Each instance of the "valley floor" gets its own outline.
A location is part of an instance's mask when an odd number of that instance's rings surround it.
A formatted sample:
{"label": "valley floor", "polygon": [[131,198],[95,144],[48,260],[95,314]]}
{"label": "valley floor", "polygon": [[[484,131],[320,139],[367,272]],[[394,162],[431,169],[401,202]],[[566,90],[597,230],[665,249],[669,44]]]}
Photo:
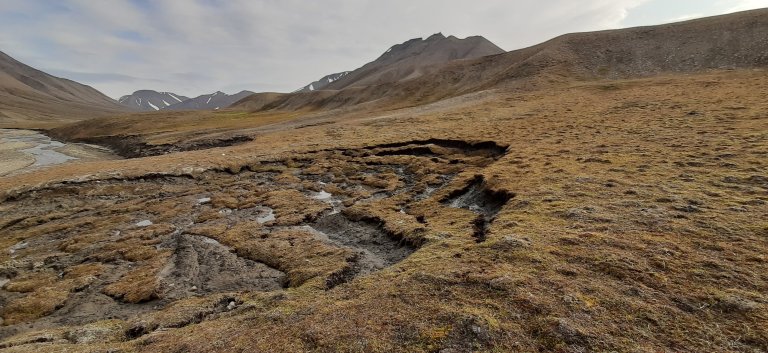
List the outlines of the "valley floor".
{"label": "valley floor", "polygon": [[[404,110],[315,114],[310,121],[277,119],[267,122],[245,112],[232,121],[232,134],[246,131],[253,140],[233,146],[131,159],[64,164],[0,179],[0,317],[0,350],[11,352],[291,352],[303,351],[450,352],[480,351],[761,352],[768,350],[768,106],[768,74],[764,71],[724,71],[621,81],[577,82],[534,91],[488,91],[472,100],[457,99]],[[202,133],[164,125],[163,144]],[[218,115],[197,116],[196,124],[213,127]],[[211,134],[229,133],[226,123]]]}
{"label": "valley floor", "polygon": [[110,151],[102,147],[77,143],[67,144],[53,140],[41,133],[32,130],[16,129],[0,129],[0,176],[30,172],[38,169],[79,160],[84,161],[103,160],[119,158]]}

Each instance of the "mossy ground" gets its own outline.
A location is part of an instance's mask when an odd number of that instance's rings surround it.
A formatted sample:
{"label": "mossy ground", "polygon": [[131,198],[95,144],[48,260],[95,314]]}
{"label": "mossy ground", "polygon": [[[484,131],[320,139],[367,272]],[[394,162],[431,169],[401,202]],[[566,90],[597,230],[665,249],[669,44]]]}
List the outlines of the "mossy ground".
{"label": "mossy ground", "polygon": [[[337,116],[334,124],[265,132],[254,142],[238,146],[139,159],[64,166],[0,180],[7,199],[0,205],[3,248],[61,233],[59,251],[81,255],[71,266],[103,262],[107,274],[133,262],[147,271],[133,282],[128,275],[96,281],[138,283],[146,290],[163,252],[149,254],[153,238],[166,236],[182,220],[195,223],[194,232],[215,239],[241,255],[287,272],[291,284],[284,290],[191,297],[121,321],[118,335],[104,335],[100,343],[73,344],[59,327],[35,334],[53,336],[46,345],[24,337],[6,338],[17,352],[96,351],[110,347],[124,352],[377,351],[427,352],[484,351],[760,352],[768,350],[768,167],[768,77],[764,71],[728,71],[621,81],[586,82],[526,92],[491,92],[481,103],[448,106],[443,103],[381,114]],[[348,266],[349,254],[296,229],[263,234],[264,227],[301,225],[329,211],[330,206],[311,197],[320,186],[312,176],[328,176],[326,192],[344,196],[346,217],[376,220],[390,234],[419,247],[400,263],[327,289],[326,278]],[[480,174],[489,189],[515,194],[489,223],[484,243],[473,238],[473,211],[449,206],[440,201]],[[366,146],[432,139],[491,141],[509,148],[496,161],[432,147],[436,156],[415,155],[363,156]],[[67,277],[52,278],[42,270],[19,271],[5,287],[40,292],[49,308],[78,287],[66,285]],[[275,209],[275,223],[229,223],[219,209],[246,210],[260,204]],[[139,220],[131,215],[146,212],[158,234],[122,234],[124,247],[113,240],[113,228]],[[13,260],[6,250],[0,256],[8,268],[13,261],[39,261],[51,253],[34,246],[16,252]],[[125,335],[138,319],[149,323],[143,335]],[[189,211],[195,199],[210,195],[212,204]],[[418,197],[431,183],[441,187],[425,198]],[[232,311],[220,306],[222,296],[237,303]],[[73,185],[62,180],[102,179]],[[23,200],[49,200],[32,207]],[[257,175],[269,175],[267,184],[259,184]],[[407,173],[380,166],[402,166]],[[378,165],[374,173],[365,173],[365,168]],[[9,320],[34,320],[31,315]],[[452,176],[438,183],[439,175]]]}

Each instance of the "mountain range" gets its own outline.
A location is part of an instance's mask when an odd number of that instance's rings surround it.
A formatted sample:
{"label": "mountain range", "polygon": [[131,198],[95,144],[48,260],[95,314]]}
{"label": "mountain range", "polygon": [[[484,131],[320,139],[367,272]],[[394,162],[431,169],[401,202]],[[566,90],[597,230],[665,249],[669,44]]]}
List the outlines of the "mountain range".
{"label": "mountain range", "polygon": [[253,94],[255,93],[253,92],[245,90],[231,95],[219,91],[209,94],[202,95],[164,108],[166,110],[216,110],[226,108],[233,104],[233,103]]}
{"label": "mountain range", "polygon": [[130,95],[126,95],[120,98],[118,102],[123,105],[140,111],[155,111],[166,108],[172,105],[186,101],[190,99],[189,97],[174,94],[169,92],[159,92],[151,90],[139,90]]}
{"label": "mountain range", "polygon": [[[310,93],[316,100],[336,94],[329,91],[338,91],[350,88],[356,89],[373,86],[395,83],[414,79],[433,72],[449,62],[460,60],[469,60],[491,55],[501,54],[505,51],[481,36],[474,36],[462,39],[452,36],[446,37],[440,32],[425,39],[417,38],[392,46],[376,59],[355,70],[328,75],[292,93],[303,97],[308,97],[301,94]],[[249,97],[237,103],[238,107],[251,110],[274,107],[271,103],[275,103],[281,99],[291,99],[294,95],[283,95],[270,93],[268,97],[258,94]]]}
{"label": "mountain range", "polygon": [[230,106],[233,103],[254,93],[250,91],[244,91],[231,95],[219,91],[209,94],[201,95],[195,98],[191,98],[169,92],[159,92],[151,90],[139,90],[130,95],[123,96],[117,101],[121,104],[136,111],[182,110],[216,110]]}

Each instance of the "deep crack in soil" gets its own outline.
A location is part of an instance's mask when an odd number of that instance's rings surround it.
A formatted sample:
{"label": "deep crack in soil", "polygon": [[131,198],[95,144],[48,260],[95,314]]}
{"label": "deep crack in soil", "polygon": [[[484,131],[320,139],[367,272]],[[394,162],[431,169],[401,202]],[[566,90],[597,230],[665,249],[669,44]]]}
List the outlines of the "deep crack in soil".
{"label": "deep crack in soil", "polygon": [[467,209],[479,214],[473,222],[474,231],[473,234],[477,242],[484,242],[490,224],[502,208],[509,200],[516,195],[506,190],[492,190],[488,188],[483,177],[479,175],[473,178],[464,188],[452,192],[443,202],[453,207]]}

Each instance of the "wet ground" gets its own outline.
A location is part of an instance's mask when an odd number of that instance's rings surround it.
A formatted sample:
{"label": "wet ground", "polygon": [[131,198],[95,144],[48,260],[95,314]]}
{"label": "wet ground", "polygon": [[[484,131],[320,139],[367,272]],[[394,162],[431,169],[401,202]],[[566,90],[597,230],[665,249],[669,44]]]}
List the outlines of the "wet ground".
{"label": "wet ground", "polygon": [[23,173],[43,168],[74,161],[110,159],[118,158],[108,150],[97,146],[82,144],[68,144],[57,141],[39,132],[31,130],[9,129],[0,129],[0,176],[10,174]]}

